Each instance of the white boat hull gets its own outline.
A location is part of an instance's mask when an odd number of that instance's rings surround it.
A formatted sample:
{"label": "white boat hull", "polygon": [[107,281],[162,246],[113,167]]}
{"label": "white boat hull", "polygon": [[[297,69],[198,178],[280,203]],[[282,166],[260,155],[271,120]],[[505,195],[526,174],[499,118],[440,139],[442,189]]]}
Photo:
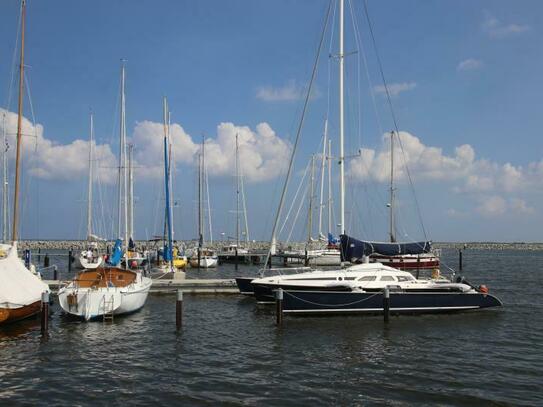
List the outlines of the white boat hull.
{"label": "white boat hull", "polygon": [[98,257],[92,261],[88,260],[88,258],[82,255],[80,255],[78,259],[78,263],[77,267],[83,269],[96,269],[103,264],[103,259],[102,257]]}
{"label": "white boat hull", "polygon": [[78,288],[72,283],[60,290],[58,296],[60,305],[66,313],[75,316],[88,320],[99,318],[107,314],[119,315],[126,314],[137,311],[143,307],[146,301],[152,283],[150,278],[142,277],[140,281],[125,287]]}
{"label": "white boat hull", "polygon": [[201,268],[212,268],[217,267],[218,261],[219,260],[215,257],[209,257],[205,256],[200,258],[199,266],[198,263],[198,258],[191,258],[190,263],[191,267],[196,268],[200,267]]}

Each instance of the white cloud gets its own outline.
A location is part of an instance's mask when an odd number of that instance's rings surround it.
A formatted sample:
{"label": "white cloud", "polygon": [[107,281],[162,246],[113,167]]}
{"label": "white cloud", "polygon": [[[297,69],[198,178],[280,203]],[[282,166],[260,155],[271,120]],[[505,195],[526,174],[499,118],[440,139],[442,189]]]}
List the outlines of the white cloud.
{"label": "white cloud", "polygon": [[400,93],[412,90],[418,85],[414,82],[405,82],[401,83],[392,83],[388,84],[386,89],[384,85],[377,85],[373,88],[375,92],[379,94],[386,95],[387,87],[389,93],[391,97],[399,96]]}
{"label": "white cloud", "polygon": [[[278,87],[268,86],[262,86],[257,88],[256,93],[256,98],[263,101],[270,102],[284,102],[282,101],[290,102],[305,99],[307,91],[306,87],[299,84],[295,80],[290,80],[286,85]],[[311,97],[314,98],[318,97],[320,93],[317,88],[313,87]]]}
{"label": "white cloud", "polygon": [[464,60],[459,63],[457,67],[457,71],[467,71],[480,69],[483,66],[483,62],[480,60],[472,58],[467,58],[469,59]]}
{"label": "white cloud", "polygon": [[510,203],[510,206],[513,211],[520,214],[532,214],[535,212],[534,208],[530,207],[523,199],[517,198],[513,198]]}
{"label": "white cloud", "polygon": [[[55,179],[64,180],[77,179],[86,175],[88,171],[89,142],[87,140],[77,139],[67,144],[60,144],[44,137],[44,127],[40,124],[33,125],[28,119],[23,117],[22,126],[23,139],[22,144],[23,159],[26,163],[29,174],[39,178],[51,180]],[[4,122],[3,117],[5,112],[5,125],[9,148],[10,159],[14,159],[16,147],[17,114],[0,108],[0,134],[2,134]],[[115,166],[116,159],[108,144],[95,145],[95,157],[98,162],[104,162],[104,166],[98,164],[97,167],[105,183],[113,178],[105,176],[109,170],[104,167],[107,166]]]}
{"label": "white cloud", "polygon": [[501,21],[491,14],[486,11],[484,20],[482,24],[482,29],[489,37],[493,38],[498,39],[520,34],[530,30],[532,28],[528,25],[525,25],[513,23],[508,24]]}
{"label": "white cloud", "polygon": [[497,216],[502,215],[506,212],[507,207],[507,203],[502,197],[498,196],[491,196],[483,199],[481,203],[477,208],[477,212],[485,217],[493,217]]}
{"label": "white cloud", "polygon": [[[238,133],[240,167],[246,180],[250,182],[260,182],[275,178],[283,172],[291,150],[290,144],[278,137],[268,123],[259,123],[254,131],[247,126],[237,126],[232,123],[226,122],[218,125],[216,138],[206,138],[206,166],[211,176],[230,176],[235,174],[235,140]],[[145,121],[137,123],[133,139],[137,149],[136,158],[138,165],[143,168],[138,172],[138,176],[149,178],[158,178],[163,176],[163,127],[161,123]],[[171,128],[171,141],[173,148],[173,159],[176,166],[180,164],[195,165],[200,146],[184,130],[179,124],[173,124]]]}

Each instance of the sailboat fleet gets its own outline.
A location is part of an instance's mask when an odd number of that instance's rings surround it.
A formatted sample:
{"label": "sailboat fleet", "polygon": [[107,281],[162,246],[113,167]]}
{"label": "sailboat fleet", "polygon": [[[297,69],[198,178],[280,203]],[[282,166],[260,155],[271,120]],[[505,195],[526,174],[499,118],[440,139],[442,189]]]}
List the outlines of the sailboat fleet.
{"label": "sailboat fleet", "polygon": [[[271,267],[272,257],[278,253],[284,258],[305,256],[308,265],[334,267],[286,274],[279,269],[267,277],[263,268],[258,276],[238,278],[237,282],[241,293],[254,296],[258,302],[273,302],[278,289],[284,290],[284,311],[294,313],[362,313],[383,312],[382,292],[390,292],[391,312],[448,312],[501,306],[501,301],[490,294],[484,285],[475,286],[463,279],[448,279],[439,274],[440,259],[437,252],[432,250],[430,241],[412,242],[397,242],[395,231],[394,140],[399,134],[390,132],[391,157],[389,199],[389,243],[361,240],[348,235],[345,214],[344,69],[344,0],[339,0],[339,49],[337,57],[339,68],[339,152],[336,158],[339,168],[339,240],[332,235],[332,153],[327,120],[325,121],[320,166],[320,192],[317,239],[313,239],[314,185],[317,157],[312,156],[308,217],[307,245],[303,251],[277,251],[277,231],[297,143],[293,151],[272,234],[266,265]],[[103,253],[99,247],[102,240],[93,231],[94,126],[94,116],[90,114],[87,203],[87,247],[77,258],[81,271],[58,291],[58,302],[65,313],[85,320],[112,319],[114,315],[128,314],[143,308],[153,282],[142,266],[150,257],[136,248],[134,236],[134,172],[133,145],[128,142],[126,133],[125,64],[122,60],[121,69],[119,147],[117,182],[117,239],[111,253]],[[239,135],[235,138],[236,203],[236,242],[223,248],[218,254],[206,243],[204,202],[209,202],[204,138],[198,156],[198,243],[188,259],[176,248],[173,232],[172,155],[169,114],[166,97],[163,102],[164,120],[163,150],[164,154],[164,227],[163,246],[159,251],[152,277],[185,279],[184,267],[188,264],[195,268],[209,269],[217,267],[220,255],[223,262],[237,262],[248,254],[248,249],[241,244],[249,242],[247,214],[239,154]],[[6,153],[3,154],[4,181],[3,196],[4,243],[0,245],[0,324],[26,318],[39,312],[42,293],[50,290],[30,265],[23,262],[17,255],[19,208],[20,159],[22,138],[24,71],[24,42],[26,1],[22,0],[21,44],[19,74],[19,92],[12,235],[11,243],[7,242],[7,174]],[[323,232],[323,210],[328,207],[328,237]],[[433,270],[432,278],[419,278],[419,270]],[[329,243],[325,248],[311,249],[309,245],[321,241]],[[328,177],[328,197],[325,204],[324,189],[326,172]],[[244,229],[242,233],[240,214],[244,215]]]}

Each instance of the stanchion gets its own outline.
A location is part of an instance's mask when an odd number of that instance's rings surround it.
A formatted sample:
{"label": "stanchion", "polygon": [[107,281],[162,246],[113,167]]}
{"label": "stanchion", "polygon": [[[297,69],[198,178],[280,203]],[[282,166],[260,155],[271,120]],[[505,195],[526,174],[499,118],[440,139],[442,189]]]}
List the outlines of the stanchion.
{"label": "stanchion", "polygon": [[182,326],[182,322],[183,302],[183,293],[181,289],[177,289],[176,304],[176,330],[180,330]]}
{"label": "stanchion", "polygon": [[42,293],[41,300],[41,334],[44,335],[48,333],[48,329],[49,307],[49,292],[45,291]]}
{"label": "stanchion", "polygon": [[282,288],[278,288],[275,292],[276,302],[276,325],[281,326],[283,321],[283,290]]}
{"label": "stanchion", "polygon": [[387,323],[389,322],[390,310],[390,295],[389,288],[387,285],[384,289],[383,298],[383,304],[384,318],[384,322]]}

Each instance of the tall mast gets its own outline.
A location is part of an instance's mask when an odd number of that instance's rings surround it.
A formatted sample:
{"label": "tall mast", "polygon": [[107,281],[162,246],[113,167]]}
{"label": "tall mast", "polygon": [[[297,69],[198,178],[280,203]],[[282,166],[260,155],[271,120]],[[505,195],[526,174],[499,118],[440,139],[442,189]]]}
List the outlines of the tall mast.
{"label": "tall mast", "polygon": [[339,163],[340,171],[340,234],[345,234],[345,190],[344,167],[344,88],[344,0],[340,0],[339,5],[340,5],[339,16],[339,56],[338,54],[339,62],[339,122],[340,126],[339,127],[340,132],[339,136],[340,142]]}
{"label": "tall mast", "polygon": [[133,159],[133,151],[134,145],[129,143],[128,148],[128,163],[129,185],[128,201],[129,221],[128,234],[129,238],[134,239],[134,196]]}
{"label": "tall mast", "polygon": [[331,163],[332,157],[331,152],[332,154],[331,147],[331,140],[328,140],[328,155],[327,159],[328,173],[328,203],[327,207],[328,211],[328,233],[333,233],[332,224],[332,191],[331,168]]}
{"label": "tall mast", "polygon": [[324,179],[326,159],[327,137],[328,120],[326,118],[325,123],[323,141],[322,157],[321,164],[321,171],[320,192],[319,215],[319,239],[323,235],[322,230],[322,217],[323,213],[324,185]]}
{"label": "tall mast", "polygon": [[170,210],[171,226],[171,235],[173,241],[175,239],[174,216],[173,207],[174,209],[173,200],[174,202],[173,191],[173,183],[172,168],[171,164],[173,161],[172,156],[173,158],[173,151],[171,139],[171,113],[168,109],[167,115],[168,119],[167,124],[167,133],[169,154],[168,157],[168,169],[169,173],[168,177],[169,181],[170,197],[170,204],[171,212]]}
{"label": "tall mast", "polygon": [[309,199],[308,220],[308,243],[311,242],[312,238],[312,224],[313,206],[314,184],[314,165],[315,157],[313,154],[311,157],[311,166],[310,189]]}
{"label": "tall mast", "polygon": [[203,162],[204,140],[204,136],[202,136],[202,140],[201,149],[199,156],[198,187],[198,234],[199,238],[198,243],[199,248],[202,248],[203,244],[203,210],[202,205],[203,183]]}
{"label": "tall mast", "polygon": [[3,116],[3,157],[3,185],[2,194],[3,226],[2,235],[3,243],[7,243],[8,239],[9,228],[8,223],[8,193],[9,187],[7,170],[8,172],[7,159],[7,154],[8,148],[6,132],[6,114],[4,111]]}
{"label": "tall mast", "polygon": [[15,176],[14,199],[12,234],[12,238],[13,242],[16,242],[18,238],[18,227],[19,205],[20,161],[20,154],[22,139],[22,126],[23,104],[24,76],[24,57],[25,35],[26,0],[22,0],[21,9],[21,19],[22,23],[21,28],[21,47],[19,73],[19,84],[18,107],[17,137],[16,148]]}
{"label": "tall mast", "polygon": [[237,247],[239,247],[240,239],[239,233],[240,233],[239,205],[240,191],[239,163],[239,136],[236,132],[235,149],[235,160],[236,182],[236,241]]}
{"label": "tall mast", "polygon": [[170,180],[171,172],[169,155],[168,150],[169,146],[168,139],[168,109],[166,96],[163,100],[163,109],[164,137],[163,141],[164,147],[164,164],[165,186],[166,217],[167,229],[167,245],[165,253],[165,257],[170,265],[170,270],[173,270],[172,238],[171,206],[170,205],[170,193],[169,189],[171,184]]}
{"label": "tall mast", "polygon": [[209,241],[211,245],[213,243],[212,222],[212,217],[210,203],[209,184],[208,179],[208,175],[205,160],[205,141],[204,139],[203,148],[203,158],[202,163],[203,173],[205,185],[205,190],[207,205],[208,220],[209,232]]}
{"label": "tall mast", "polygon": [[92,212],[93,190],[93,167],[94,139],[94,135],[93,114],[91,109],[90,116],[90,123],[89,146],[89,170],[87,202],[87,239],[90,239],[92,232]]}
{"label": "tall mast", "polygon": [[125,93],[125,75],[124,64],[123,62],[122,95],[121,104],[122,112],[121,116],[122,126],[122,142],[123,158],[124,180],[123,184],[124,190],[124,222],[125,226],[124,231],[124,237],[125,245],[128,245],[128,230],[129,226],[128,215],[128,176],[127,153],[126,126]]}
{"label": "tall mast", "polygon": [[125,150],[124,133],[124,111],[125,103],[124,99],[125,75],[125,60],[121,58],[121,104],[119,136],[119,156],[118,179],[118,217],[117,234],[118,238],[121,238],[123,234],[122,226],[123,210],[123,171]]}
{"label": "tall mast", "polygon": [[244,187],[244,181],[243,172],[240,165],[239,172],[240,170],[240,177],[241,193],[243,209],[244,220],[245,242],[248,243],[249,241],[249,235],[248,220],[247,216],[246,199]]}
{"label": "tall mast", "polygon": [[389,202],[390,215],[389,236],[391,242],[396,242],[394,230],[394,198],[395,200],[394,193],[394,137],[395,133],[393,130],[390,134],[390,149],[391,159],[390,164],[391,162],[390,173],[390,204]]}

